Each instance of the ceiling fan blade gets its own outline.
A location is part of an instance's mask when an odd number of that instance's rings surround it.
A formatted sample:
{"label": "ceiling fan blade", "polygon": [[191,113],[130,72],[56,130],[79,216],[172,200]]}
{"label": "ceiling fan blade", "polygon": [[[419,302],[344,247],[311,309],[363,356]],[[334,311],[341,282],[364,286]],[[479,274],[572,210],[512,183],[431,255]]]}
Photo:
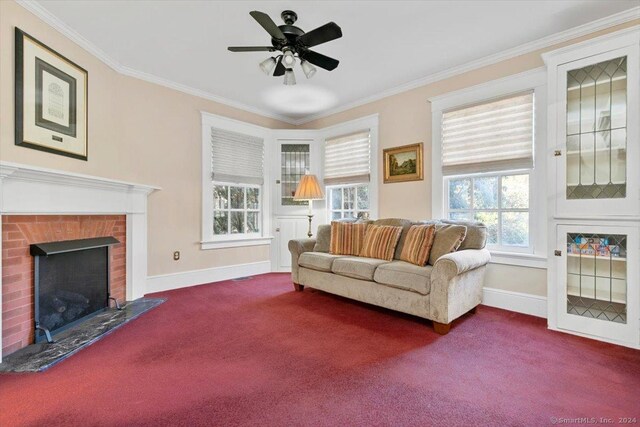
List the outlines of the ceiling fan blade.
{"label": "ceiling fan blade", "polygon": [[274,71],[273,76],[281,76],[285,74],[286,69],[284,65],[282,63],[282,57],[281,55],[278,59],[278,61]]}
{"label": "ceiling fan blade", "polygon": [[306,47],[311,47],[342,37],[341,28],[333,22],[330,22],[324,25],[304,34],[297,39],[297,43],[304,45]]}
{"label": "ceiling fan blade", "polygon": [[300,50],[299,55],[302,59],[307,61],[317,66],[330,71],[334,69],[338,66],[339,62],[338,60],[329,57],[313,51],[307,50]]}
{"label": "ceiling fan blade", "polygon": [[286,40],[284,33],[280,29],[268,15],[262,12],[256,11],[251,11],[250,14],[271,36],[273,38],[280,40]]}
{"label": "ceiling fan blade", "polygon": [[268,51],[270,52],[275,51],[275,48],[270,46],[240,46],[242,47],[235,46],[231,46],[233,47],[228,47],[228,50],[232,52],[251,52]]}

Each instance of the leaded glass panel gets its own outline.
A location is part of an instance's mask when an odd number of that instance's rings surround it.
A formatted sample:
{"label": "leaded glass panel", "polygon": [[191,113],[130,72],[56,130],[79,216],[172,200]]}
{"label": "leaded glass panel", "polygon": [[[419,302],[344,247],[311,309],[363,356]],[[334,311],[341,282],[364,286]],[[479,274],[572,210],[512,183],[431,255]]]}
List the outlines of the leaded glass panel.
{"label": "leaded glass panel", "polygon": [[626,156],[627,108],[626,102],[627,92],[627,57],[625,56],[572,70],[567,72],[567,121],[566,126],[567,182],[566,193],[567,199],[605,199],[626,197]]}
{"label": "leaded glass panel", "polygon": [[281,147],[281,202],[283,206],[291,206],[308,205],[308,201],[300,200],[294,200],[293,198],[299,182],[301,178],[309,168],[310,164],[310,153],[309,144],[282,144]]}
{"label": "leaded glass panel", "polygon": [[627,320],[627,235],[613,235],[570,233],[567,236],[567,313],[579,316],[626,324]]}

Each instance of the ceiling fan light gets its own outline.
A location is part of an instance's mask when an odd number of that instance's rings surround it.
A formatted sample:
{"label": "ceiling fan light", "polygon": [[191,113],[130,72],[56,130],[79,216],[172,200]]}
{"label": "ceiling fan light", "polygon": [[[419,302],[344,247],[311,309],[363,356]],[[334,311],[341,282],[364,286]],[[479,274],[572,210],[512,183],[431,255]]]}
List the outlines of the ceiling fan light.
{"label": "ceiling fan light", "polygon": [[288,68],[285,72],[284,77],[284,82],[283,80],[284,85],[295,85],[296,83],[295,75],[292,69]]}
{"label": "ceiling fan light", "polygon": [[295,64],[295,59],[294,54],[290,51],[292,50],[285,50],[284,53],[282,60],[283,65],[288,68],[292,68]]}
{"label": "ceiling fan light", "polygon": [[310,79],[316,73],[317,69],[311,64],[307,61],[302,60],[301,65],[302,69],[307,79]]}
{"label": "ceiling fan light", "polygon": [[276,59],[272,57],[266,59],[259,64],[260,69],[267,75],[271,75],[276,65]]}

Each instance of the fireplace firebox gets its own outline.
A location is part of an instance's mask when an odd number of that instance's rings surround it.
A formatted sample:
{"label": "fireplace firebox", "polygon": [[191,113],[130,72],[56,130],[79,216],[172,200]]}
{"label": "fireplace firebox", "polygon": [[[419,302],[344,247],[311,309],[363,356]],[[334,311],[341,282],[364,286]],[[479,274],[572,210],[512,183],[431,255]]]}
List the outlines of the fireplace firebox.
{"label": "fireplace firebox", "polygon": [[[62,241],[30,245],[30,254],[35,257],[35,341],[40,342],[45,339],[49,342],[53,342],[52,336],[65,330],[109,308],[110,293],[109,291],[110,275],[109,271],[110,247],[120,242],[112,236],[96,238]],[[114,298],[116,309],[121,308]]]}

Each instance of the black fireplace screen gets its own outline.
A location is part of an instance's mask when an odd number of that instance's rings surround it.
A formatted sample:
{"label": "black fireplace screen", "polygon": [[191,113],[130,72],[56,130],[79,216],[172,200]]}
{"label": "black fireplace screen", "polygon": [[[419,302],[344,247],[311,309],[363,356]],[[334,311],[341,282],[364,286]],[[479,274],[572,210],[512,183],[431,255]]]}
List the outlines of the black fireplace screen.
{"label": "black fireplace screen", "polygon": [[84,249],[80,248],[69,251],[37,256],[35,260],[35,303],[36,343],[44,338],[42,327],[54,334],[63,330],[109,307],[109,246],[91,247]]}

